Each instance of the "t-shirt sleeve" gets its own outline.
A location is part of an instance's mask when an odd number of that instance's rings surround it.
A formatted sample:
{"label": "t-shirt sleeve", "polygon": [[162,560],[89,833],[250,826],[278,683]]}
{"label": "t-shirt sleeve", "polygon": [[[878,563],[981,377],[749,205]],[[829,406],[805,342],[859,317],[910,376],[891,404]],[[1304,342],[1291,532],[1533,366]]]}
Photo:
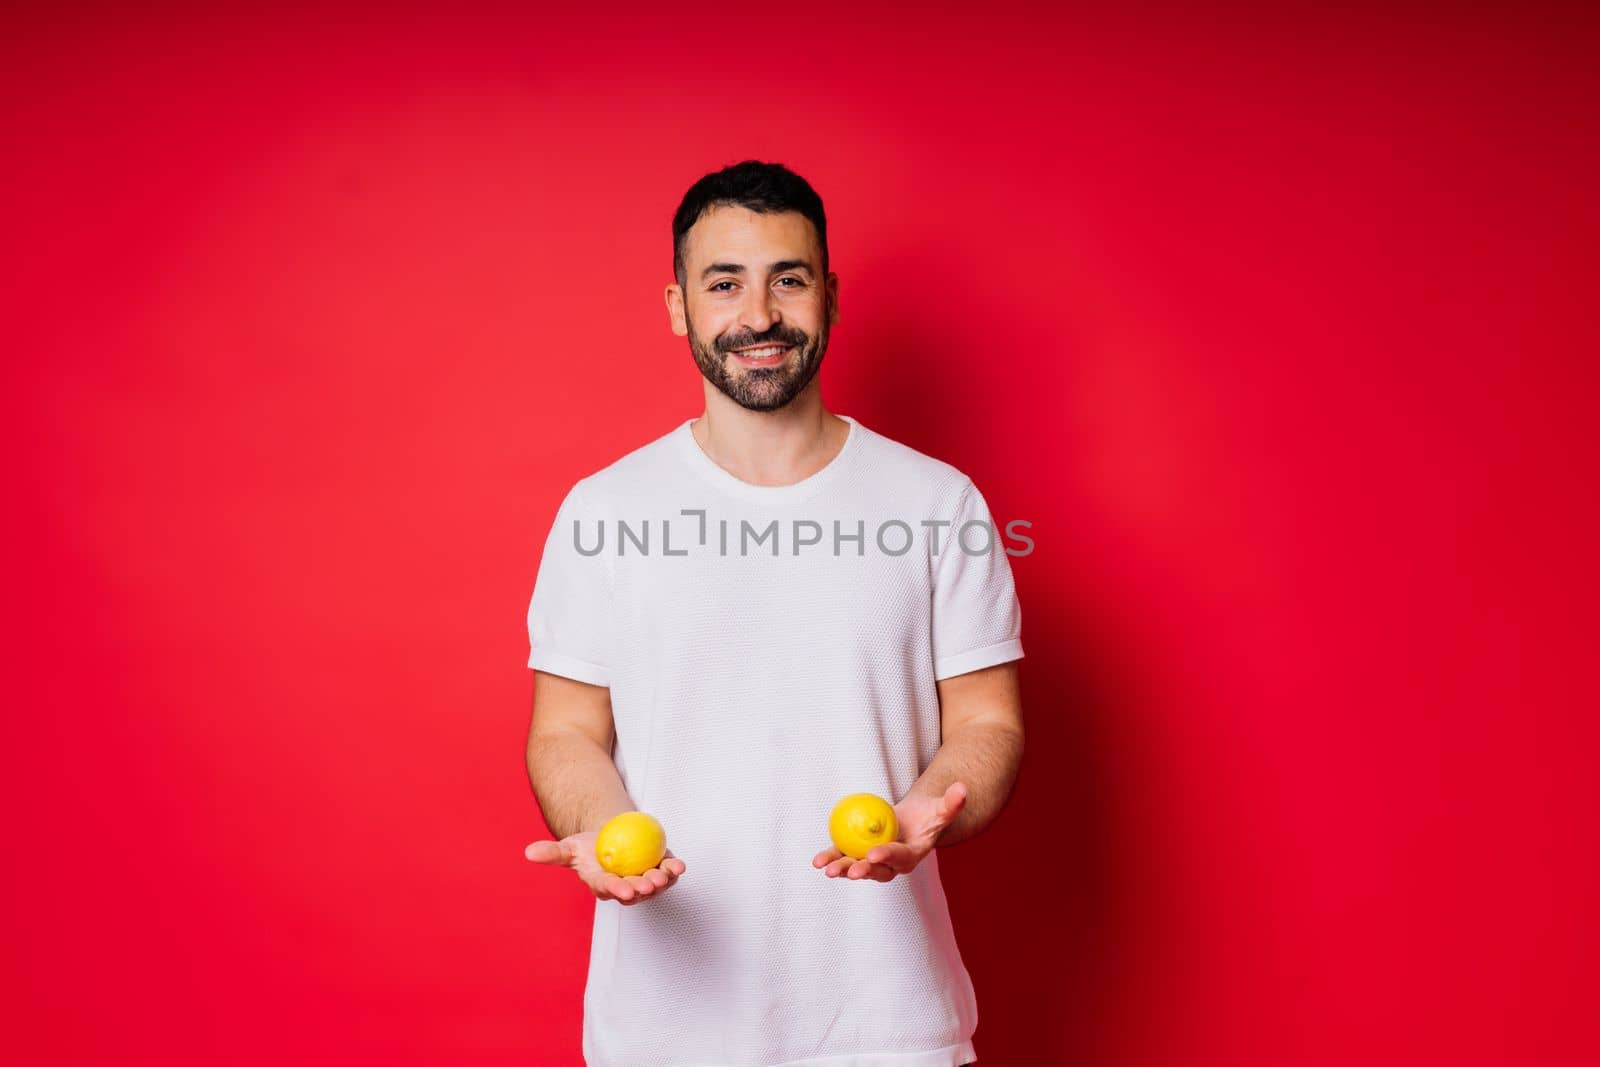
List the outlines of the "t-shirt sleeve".
{"label": "t-shirt sleeve", "polygon": [[[530,645],[529,667],[599,686],[609,686],[609,614],[611,597],[609,563],[603,552],[593,550],[600,541],[599,516],[588,511],[581,481],[564,498],[546,541],[529,607],[527,620]],[[594,553],[585,556],[579,543]]]}
{"label": "t-shirt sleeve", "polygon": [[1017,659],[1024,655],[1020,639],[1021,612],[1001,531],[994,526],[984,497],[970,481],[966,484],[950,526],[941,528],[933,568],[932,642],[936,681]]}

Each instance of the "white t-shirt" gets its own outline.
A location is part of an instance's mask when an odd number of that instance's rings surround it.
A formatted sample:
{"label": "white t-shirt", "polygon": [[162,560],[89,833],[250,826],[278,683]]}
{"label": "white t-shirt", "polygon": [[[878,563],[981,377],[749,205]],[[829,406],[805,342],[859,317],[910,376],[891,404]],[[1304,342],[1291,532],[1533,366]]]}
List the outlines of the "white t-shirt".
{"label": "white t-shirt", "polygon": [[953,933],[934,850],[912,873],[887,882],[827,878],[810,860],[829,845],[828,816],[843,795],[869,791],[897,803],[941,745],[937,680],[1022,657],[1020,615],[1003,530],[994,529],[984,498],[962,472],[843,417],[851,424],[844,448],[827,466],[797,484],[772,488],[743,482],[716,464],[695,441],[688,421],[577,483],[565,498],[546,543],[529,608],[530,667],[610,688],[615,724],[614,761],[636,807],[657,816],[686,872],[669,891],[632,906],[597,900],[584,1006],[583,1051],[590,1067],[954,1067],[975,1059],[976,1000]]}

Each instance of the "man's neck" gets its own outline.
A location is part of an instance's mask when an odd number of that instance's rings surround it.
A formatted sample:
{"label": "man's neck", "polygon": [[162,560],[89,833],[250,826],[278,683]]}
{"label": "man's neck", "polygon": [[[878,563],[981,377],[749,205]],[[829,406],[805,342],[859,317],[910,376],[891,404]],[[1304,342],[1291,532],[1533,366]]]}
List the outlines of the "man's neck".
{"label": "man's neck", "polygon": [[782,486],[796,484],[827,466],[841,449],[850,429],[846,422],[826,410],[815,390],[808,390],[785,407],[767,413],[747,410],[718,392],[707,398],[706,410],[690,425],[696,441],[712,460],[739,480],[762,486]]}

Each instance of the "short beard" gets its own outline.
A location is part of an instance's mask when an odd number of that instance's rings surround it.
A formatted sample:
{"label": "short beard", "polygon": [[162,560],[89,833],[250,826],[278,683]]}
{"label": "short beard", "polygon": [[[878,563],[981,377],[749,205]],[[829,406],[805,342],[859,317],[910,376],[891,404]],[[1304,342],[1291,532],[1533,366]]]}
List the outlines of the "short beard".
{"label": "short beard", "polygon": [[[685,310],[691,354],[704,378],[741,407],[754,411],[772,411],[786,406],[807,387],[819,370],[828,344],[828,324],[824,322],[815,338],[783,323],[776,323],[764,333],[737,332],[714,339],[708,344],[699,338]],[[796,359],[772,368],[743,368],[741,373],[730,374],[728,370],[729,354],[732,349],[749,347],[769,342],[797,348]]]}

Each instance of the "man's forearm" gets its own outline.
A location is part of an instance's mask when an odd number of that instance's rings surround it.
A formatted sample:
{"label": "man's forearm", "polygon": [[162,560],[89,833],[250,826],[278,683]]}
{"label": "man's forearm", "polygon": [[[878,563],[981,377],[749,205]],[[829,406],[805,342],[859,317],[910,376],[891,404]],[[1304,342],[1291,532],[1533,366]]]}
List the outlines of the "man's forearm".
{"label": "man's forearm", "polygon": [[957,780],[966,786],[968,795],[964,806],[953,822],[939,837],[936,848],[957,844],[978,834],[996,818],[1011,796],[1022,760],[1023,736],[1019,729],[986,723],[974,723],[965,727],[957,734],[944,738],[934,759],[911,787],[911,791],[937,800]]}
{"label": "man's forearm", "polygon": [[527,764],[531,784],[547,825],[557,840],[584,831],[597,831],[614,815],[635,809],[610,754],[588,737],[577,733],[562,733],[539,739],[528,747]]}

